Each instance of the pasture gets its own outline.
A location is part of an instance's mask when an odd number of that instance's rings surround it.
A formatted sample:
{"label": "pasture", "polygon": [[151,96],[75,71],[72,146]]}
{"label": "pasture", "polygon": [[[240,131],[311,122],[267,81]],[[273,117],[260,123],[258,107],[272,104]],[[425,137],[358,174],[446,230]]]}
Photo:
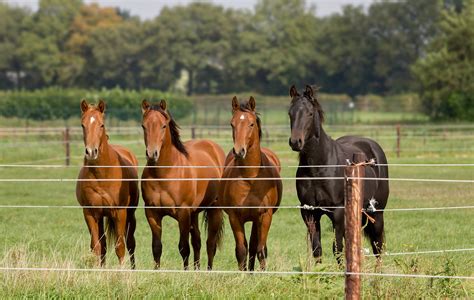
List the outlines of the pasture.
{"label": "pasture", "polygon": [[[5,297],[78,297],[140,298],[172,297],[177,298],[194,297],[281,298],[296,297],[341,298],[344,293],[344,277],[337,275],[236,274],[117,272],[62,271],[9,271],[1,270],[0,296]],[[474,209],[390,211],[385,212],[386,250],[391,253],[457,249],[471,249],[471,251],[384,256],[382,273],[474,276],[474,237],[472,231],[474,224]],[[89,250],[89,234],[80,208],[24,208],[0,207],[0,234],[3,242],[0,246],[0,268],[59,268],[82,269],[93,268],[94,260]],[[378,141],[386,151],[390,164],[469,164],[474,162],[474,131],[471,125],[402,126],[400,158],[396,154],[396,135],[394,126],[327,126],[325,131],[334,138],[347,134],[356,134],[371,137]],[[272,272],[302,271],[341,272],[332,253],[333,232],[328,218],[322,218],[323,263],[315,265],[308,249],[305,226],[301,219],[299,210],[294,208],[282,208],[275,214],[269,234],[267,271]],[[0,131],[0,164],[64,165],[64,147],[61,127],[45,130],[31,128],[27,131]],[[387,209],[404,208],[430,208],[472,206],[474,197],[474,183],[391,181]],[[366,297],[415,298],[440,297],[469,298],[474,296],[474,280],[379,277],[363,277],[362,295]],[[74,182],[0,182],[0,206],[16,205],[77,206]],[[71,166],[49,168],[37,167],[27,168],[1,167],[0,179],[51,178],[76,178],[82,161],[83,146],[79,128],[71,128]],[[474,180],[473,166],[437,167],[391,166],[389,170],[391,178],[408,178],[459,179]],[[268,127],[262,115],[263,129],[267,132],[263,145],[272,149],[279,155],[283,168],[281,177],[295,177],[297,156],[288,146],[289,129],[283,125]],[[179,234],[176,221],[165,217],[163,225],[163,245],[162,270],[182,270],[182,261],[177,248]],[[154,264],[151,249],[151,233],[141,207],[137,211],[136,254],[137,270],[152,270]],[[136,154],[142,167],[145,163],[145,151],[141,129],[137,127],[109,129],[110,142],[127,146]],[[224,241],[214,260],[214,270],[237,270],[232,232],[226,219]],[[227,152],[232,148],[232,138],[229,126],[215,127],[196,128],[195,135],[215,140]],[[282,206],[298,206],[294,180],[284,180]],[[113,250],[109,249],[106,268],[125,271],[130,265],[121,270]],[[374,257],[365,257],[362,270],[369,273],[374,271],[375,261]],[[191,128],[183,127],[183,141],[190,138]],[[201,252],[202,266],[207,265],[204,244]],[[368,242],[364,240],[364,248],[369,248]]]}

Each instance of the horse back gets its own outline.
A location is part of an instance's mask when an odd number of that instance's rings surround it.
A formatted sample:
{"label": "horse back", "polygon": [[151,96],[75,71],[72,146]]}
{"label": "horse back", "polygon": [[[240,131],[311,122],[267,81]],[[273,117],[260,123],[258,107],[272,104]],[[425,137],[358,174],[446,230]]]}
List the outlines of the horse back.
{"label": "horse back", "polygon": [[191,140],[184,143],[187,150],[189,154],[189,159],[192,165],[196,165],[197,166],[202,165],[213,166],[219,167],[219,172],[222,176],[222,166],[224,166],[225,158],[225,154],[223,150],[219,145],[212,141],[208,140]]}
{"label": "horse back", "polygon": [[112,148],[118,155],[125,164],[131,166],[138,166],[138,161],[134,154],[128,149],[122,146],[116,145],[110,145]]}
{"label": "horse back", "polygon": [[261,148],[261,152],[266,156],[271,164],[277,167],[276,169],[276,171],[277,169],[279,174],[281,171],[281,164],[279,159],[277,155],[271,150],[267,148]]}

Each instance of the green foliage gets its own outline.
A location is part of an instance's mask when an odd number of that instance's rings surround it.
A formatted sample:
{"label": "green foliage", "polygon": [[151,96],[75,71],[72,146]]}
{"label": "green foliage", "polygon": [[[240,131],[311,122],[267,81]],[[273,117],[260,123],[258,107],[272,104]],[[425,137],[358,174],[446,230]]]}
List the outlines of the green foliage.
{"label": "green foliage", "polygon": [[12,91],[0,93],[0,115],[6,117],[15,117],[36,120],[48,120],[61,119],[65,120],[69,118],[80,114],[79,104],[80,100],[84,98],[91,102],[96,102],[100,99],[105,99],[107,106],[107,116],[121,120],[139,120],[141,117],[141,101],[144,97],[153,101],[157,101],[161,99],[169,100],[170,110],[177,119],[182,118],[190,114],[193,109],[193,105],[187,98],[177,95],[163,92],[156,90],[144,90],[140,91],[130,90],[122,90],[118,88],[97,90],[68,89],[54,88],[48,88],[48,89],[29,91]]}
{"label": "green foliage", "polygon": [[474,120],[474,103],[473,99],[474,89],[474,0],[464,2],[465,7],[461,13],[450,10],[443,13],[439,26],[440,33],[432,43],[425,57],[421,58],[413,68],[422,85],[422,98],[427,113],[434,119],[449,119]]}

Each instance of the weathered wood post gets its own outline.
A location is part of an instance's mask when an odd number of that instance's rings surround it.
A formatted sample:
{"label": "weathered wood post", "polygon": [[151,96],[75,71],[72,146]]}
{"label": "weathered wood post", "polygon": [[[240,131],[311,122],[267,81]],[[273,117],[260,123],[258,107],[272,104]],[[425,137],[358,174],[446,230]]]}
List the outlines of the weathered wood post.
{"label": "weathered wood post", "polygon": [[353,162],[345,168],[345,248],[346,266],[345,289],[345,299],[360,299],[361,285],[360,275],[357,274],[361,272],[361,261],[362,257],[361,246],[361,228],[364,186],[365,166],[366,155],[357,152],[353,156]]}
{"label": "weathered wood post", "polygon": [[196,138],[196,134],[195,129],[196,129],[194,125],[192,125],[191,130],[191,139],[195,139]]}
{"label": "weathered wood post", "polygon": [[397,138],[397,158],[401,157],[400,156],[401,148],[400,150],[401,146],[401,127],[399,123],[396,128]]}
{"label": "weathered wood post", "polygon": [[65,155],[66,153],[65,162],[66,166],[69,166],[70,164],[70,131],[69,127],[66,127],[63,134],[63,138],[65,149]]}

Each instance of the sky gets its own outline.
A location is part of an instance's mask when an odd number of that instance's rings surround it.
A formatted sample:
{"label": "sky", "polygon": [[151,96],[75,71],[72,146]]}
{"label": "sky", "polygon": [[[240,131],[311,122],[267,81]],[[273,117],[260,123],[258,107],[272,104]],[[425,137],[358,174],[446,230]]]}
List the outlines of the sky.
{"label": "sky", "polygon": [[[171,6],[180,4],[184,5],[196,0],[94,0],[85,0],[86,3],[96,2],[103,6],[117,6],[130,11],[132,15],[137,15],[144,19],[149,19],[157,16],[164,6]],[[316,5],[318,15],[323,16],[338,12],[340,12],[343,5],[349,4],[366,6],[375,0],[307,0],[307,2]],[[258,0],[208,0],[206,1],[232,8],[241,8],[252,9],[257,1]],[[32,8],[33,10],[37,9],[38,4],[38,0],[0,0],[0,2],[5,2],[22,6],[26,6]]]}

